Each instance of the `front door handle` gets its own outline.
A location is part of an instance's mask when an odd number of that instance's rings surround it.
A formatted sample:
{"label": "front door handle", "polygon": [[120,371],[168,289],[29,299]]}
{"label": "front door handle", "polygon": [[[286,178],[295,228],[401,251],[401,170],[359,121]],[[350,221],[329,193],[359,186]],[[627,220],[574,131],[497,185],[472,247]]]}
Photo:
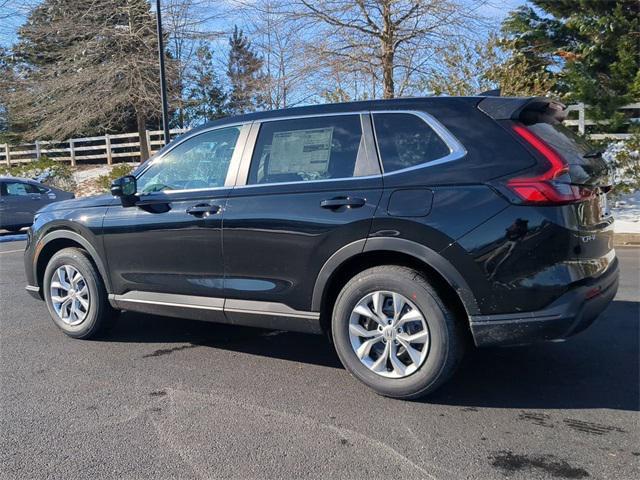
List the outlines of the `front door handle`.
{"label": "front door handle", "polygon": [[329,199],[321,201],[320,205],[322,208],[333,209],[337,209],[341,207],[354,208],[360,208],[366,204],[366,199],[355,197],[337,197],[335,198]]}
{"label": "front door handle", "polygon": [[221,208],[219,205],[205,204],[198,204],[188,208],[186,211],[189,214],[198,217],[206,216],[218,213]]}

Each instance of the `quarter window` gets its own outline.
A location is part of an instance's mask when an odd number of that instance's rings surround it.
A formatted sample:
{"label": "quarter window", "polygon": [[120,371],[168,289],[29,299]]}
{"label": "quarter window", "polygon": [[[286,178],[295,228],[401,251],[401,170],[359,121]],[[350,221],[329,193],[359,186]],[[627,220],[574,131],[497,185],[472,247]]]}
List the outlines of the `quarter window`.
{"label": "quarter window", "polygon": [[367,165],[360,115],[324,116],[265,122],[261,126],[252,158],[248,184],[260,184],[307,181],[346,178],[370,174]]}
{"label": "quarter window", "polygon": [[228,127],[202,133],[184,141],[162,157],[156,160],[137,178],[138,192],[143,194],[160,191],[215,188],[224,186],[229,166],[239,135],[241,127]]}
{"label": "quarter window", "polygon": [[451,152],[448,146],[432,128],[422,119],[414,114],[398,113],[381,113],[373,115],[376,137],[385,174],[391,172],[433,161],[446,156]]}

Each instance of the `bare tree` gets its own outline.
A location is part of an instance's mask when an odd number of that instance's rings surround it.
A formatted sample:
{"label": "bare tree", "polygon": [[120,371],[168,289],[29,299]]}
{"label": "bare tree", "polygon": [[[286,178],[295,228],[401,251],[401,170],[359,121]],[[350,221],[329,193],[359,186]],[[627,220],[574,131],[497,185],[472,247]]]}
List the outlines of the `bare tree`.
{"label": "bare tree", "polygon": [[176,62],[175,69],[175,95],[171,102],[177,113],[177,122],[181,128],[185,126],[186,92],[189,88],[189,77],[188,73],[194,66],[196,51],[203,41],[217,40],[227,36],[230,30],[221,29],[213,27],[220,19],[235,12],[236,9],[229,5],[222,9],[216,0],[165,0],[162,5],[163,25],[168,36],[167,45],[167,50]]}
{"label": "bare tree", "polygon": [[[119,130],[133,119],[140,134],[141,159],[148,158],[149,150],[145,133],[147,121],[159,118],[160,101],[157,47],[154,19],[146,0],[47,0],[31,12],[29,21],[19,30],[19,40],[14,49],[20,64],[20,81],[12,98],[10,108],[28,125],[27,138],[45,137],[59,139],[78,134],[107,129]],[[174,63],[168,62],[168,75],[172,78]]]}
{"label": "bare tree", "polygon": [[253,44],[263,61],[264,79],[264,94],[265,108],[270,109],[284,108],[308,101],[315,93],[305,87],[309,78],[313,73],[314,67],[313,62],[306,53],[306,44],[300,22],[286,10],[289,2],[282,0],[265,0],[261,2],[238,2],[243,7],[247,20],[247,33],[251,38]]}
{"label": "bare tree", "polygon": [[329,62],[339,62],[348,69],[372,75],[372,83],[382,83],[383,98],[391,98],[405,93],[417,74],[427,72],[427,66],[438,59],[438,54],[449,44],[471,36],[482,20],[478,12],[484,0],[470,0],[466,2],[456,2],[452,0],[296,0],[298,18],[310,20],[315,23],[315,39],[311,44],[320,58]]}

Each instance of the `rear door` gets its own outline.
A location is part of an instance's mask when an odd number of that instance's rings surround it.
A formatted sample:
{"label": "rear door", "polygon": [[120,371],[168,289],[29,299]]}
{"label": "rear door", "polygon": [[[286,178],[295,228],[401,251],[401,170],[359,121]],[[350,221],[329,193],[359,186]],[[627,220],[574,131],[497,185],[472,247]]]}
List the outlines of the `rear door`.
{"label": "rear door", "polygon": [[29,183],[28,186],[35,208],[34,213],[41,208],[48,204],[52,202],[51,195],[54,199],[56,195],[52,193],[51,190],[41,185],[33,183]]}
{"label": "rear door", "polygon": [[313,287],[319,271],[328,258],[344,246],[367,237],[375,210],[381,197],[382,183],[368,114],[352,113],[265,121],[254,125],[255,147],[243,160],[238,184],[229,195],[224,222],[223,244],[225,267],[225,312],[230,319],[262,311],[282,312],[291,309],[302,311],[310,310]]}

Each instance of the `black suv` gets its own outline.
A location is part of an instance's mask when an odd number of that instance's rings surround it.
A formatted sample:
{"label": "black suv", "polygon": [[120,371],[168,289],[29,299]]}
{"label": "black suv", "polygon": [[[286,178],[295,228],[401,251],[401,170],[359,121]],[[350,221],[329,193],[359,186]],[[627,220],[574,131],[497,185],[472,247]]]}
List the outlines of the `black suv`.
{"label": "black suv", "polygon": [[28,291],[45,300],[53,320],[67,335],[89,339],[107,325],[115,311],[125,310],[258,327],[329,334],[344,365],[353,375],[383,395],[411,399],[433,391],[452,374],[470,338],[479,346],[515,344],[564,338],[586,328],[616,295],[619,267],[612,245],[612,218],[607,208],[608,170],[597,152],[562,126],[563,106],[544,98],[444,97],[333,104],[251,114],[212,122],[172,142],[133,173],[114,182],[110,195],[62,202],[41,209],[29,234],[25,257]]}

